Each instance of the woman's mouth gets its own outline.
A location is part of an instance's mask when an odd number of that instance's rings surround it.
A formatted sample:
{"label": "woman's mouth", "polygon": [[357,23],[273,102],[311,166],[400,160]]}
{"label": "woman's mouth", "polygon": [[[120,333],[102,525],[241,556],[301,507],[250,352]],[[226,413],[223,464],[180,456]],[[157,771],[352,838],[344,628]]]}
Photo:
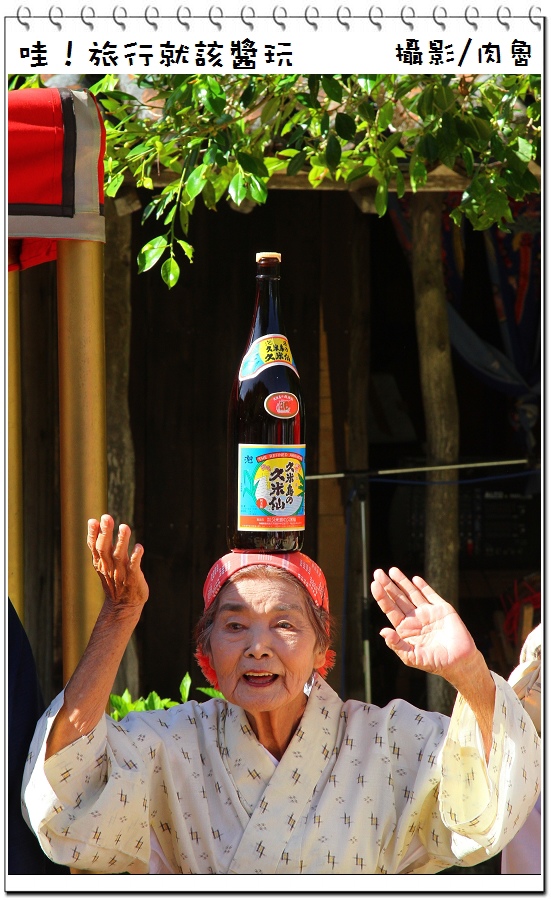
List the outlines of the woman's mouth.
{"label": "woman's mouth", "polygon": [[258,686],[263,686],[271,684],[276,681],[279,675],[267,672],[247,672],[242,676],[249,685]]}

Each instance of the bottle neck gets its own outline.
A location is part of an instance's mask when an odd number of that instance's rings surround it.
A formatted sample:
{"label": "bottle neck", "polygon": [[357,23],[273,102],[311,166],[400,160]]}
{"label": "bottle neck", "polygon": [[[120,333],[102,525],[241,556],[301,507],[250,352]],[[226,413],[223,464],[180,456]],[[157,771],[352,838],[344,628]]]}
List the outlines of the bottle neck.
{"label": "bottle neck", "polygon": [[262,260],[257,265],[255,306],[249,344],[263,335],[273,333],[284,333],[281,316],[280,301],[280,266],[278,260],[268,258]]}

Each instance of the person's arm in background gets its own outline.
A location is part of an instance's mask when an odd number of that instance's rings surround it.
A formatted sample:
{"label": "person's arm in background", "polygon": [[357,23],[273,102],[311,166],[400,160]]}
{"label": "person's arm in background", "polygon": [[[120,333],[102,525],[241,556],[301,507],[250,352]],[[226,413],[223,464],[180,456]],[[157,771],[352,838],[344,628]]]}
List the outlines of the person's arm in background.
{"label": "person's arm in background", "polygon": [[28,874],[35,875],[49,874],[54,875],[69,874],[69,869],[55,864],[43,852],[35,836],[25,821],[21,809],[21,784],[28,750],[37,722],[45,708],[38,680],[34,658],[28,638],[11,600],[8,599],[8,712],[7,720],[8,734],[8,770],[7,774],[8,804],[7,827],[8,875]]}
{"label": "person's arm in background", "polygon": [[[541,622],[527,637],[521,650],[519,664],[510,675],[508,681],[518,697],[520,702],[532,720],[539,735],[541,735],[541,695],[543,627]],[[510,843],[502,850],[501,874],[542,874],[542,839],[541,794],[526,822]]]}

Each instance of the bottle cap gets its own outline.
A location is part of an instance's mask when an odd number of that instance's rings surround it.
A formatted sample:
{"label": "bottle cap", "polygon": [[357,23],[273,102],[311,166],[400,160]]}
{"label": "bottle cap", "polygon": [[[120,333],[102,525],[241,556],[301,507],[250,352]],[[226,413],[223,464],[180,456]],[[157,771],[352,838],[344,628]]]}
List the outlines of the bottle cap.
{"label": "bottle cap", "polygon": [[261,259],[266,258],[274,258],[281,262],[281,253],[275,252],[260,252],[256,254],[256,262],[258,263]]}

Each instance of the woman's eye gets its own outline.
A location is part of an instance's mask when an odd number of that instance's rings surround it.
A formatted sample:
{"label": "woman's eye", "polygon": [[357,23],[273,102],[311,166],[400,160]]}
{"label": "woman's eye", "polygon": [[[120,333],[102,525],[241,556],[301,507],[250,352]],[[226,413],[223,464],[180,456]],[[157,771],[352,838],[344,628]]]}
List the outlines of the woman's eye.
{"label": "woman's eye", "polygon": [[284,621],[280,622],[279,622],[277,627],[285,629],[292,629],[292,624],[288,622]]}
{"label": "woman's eye", "polygon": [[241,623],[235,622],[231,622],[227,623],[227,628],[232,631],[238,631],[243,627]]}

